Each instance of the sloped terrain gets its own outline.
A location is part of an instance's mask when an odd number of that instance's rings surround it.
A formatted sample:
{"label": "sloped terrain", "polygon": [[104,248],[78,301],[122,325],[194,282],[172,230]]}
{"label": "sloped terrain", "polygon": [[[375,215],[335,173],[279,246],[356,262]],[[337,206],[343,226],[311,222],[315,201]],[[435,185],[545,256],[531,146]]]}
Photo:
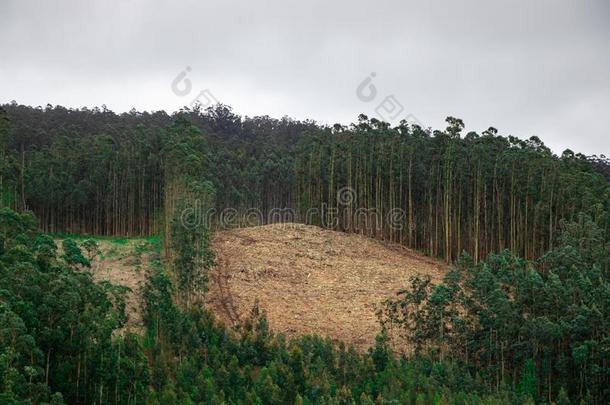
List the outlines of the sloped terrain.
{"label": "sloped terrain", "polygon": [[146,276],[145,270],[149,263],[151,254],[145,240],[133,239],[124,244],[120,244],[105,240],[99,241],[100,253],[92,262],[91,272],[96,281],[106,280],[114,284],[121,285],[129,288],[125,298],[127,320],[126,324],[118,333],[127,332],[144,334],[144,326],[142,318],[142,288],[145,284]]}
{"label": "sloped terrain", "polygon": [[357,349],[364,350],[372,344],[380,328],[375,313],[380,303],[407,285],[410,277],[417,274],[427,274],[437,281],[441,279],[447,267],[444,263],[398,245],[375,240],[359,235],[343,233],[300,224],[275,224],[257,227],[217,231],[211,244],[216,254],[217,265],[211,270],[207,305],[228,324],[237,324],[246,318],[256,303],[266,312],[272,329],[289,337],[313,333],[354,344]]}
{"label": "sloped terrain", "polygon": [[[94,280],[99,281],[106,281],[129,288],[125,296],[125,310],[127,317],[127,321],[124,327],[117,331],[120,334],[127,332],[143,334],[144,330],[141,307],[142,303],[142,291],[146,278],[146,269],[149,265],[151,259],[155,254],[149,240],[135,238],[125,239],[118,238],[116,239],[103,239],[97,240],[99,251],[91,258],[91,268],[82,271],[90,271]],[[56,239],[57,244],[61,247],[61,239]],[[78,240],[80,245],[83,240]]]}

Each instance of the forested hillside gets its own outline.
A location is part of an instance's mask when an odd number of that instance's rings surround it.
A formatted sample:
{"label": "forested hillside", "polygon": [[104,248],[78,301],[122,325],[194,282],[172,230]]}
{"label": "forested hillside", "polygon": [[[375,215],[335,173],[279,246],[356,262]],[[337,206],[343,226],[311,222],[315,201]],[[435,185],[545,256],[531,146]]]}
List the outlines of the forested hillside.
{"label": "forested hillside", "polygon": [[[348,128],[284,119],[238,117],[222,104],[206,111],[186,109],[171,116],[163,112],[115,114],[105,109],[73,110],[58,107],[34,108],[9,103],[0,112],[0,403],[252,404],[513,403],[610,403],[610,189],[608,160],[567,151],[557,157],[536,137],[525,140],[499,134],[496,129],[466,134],[461,120],[450,117],[444,130],[433,131],[404,123],[396,127],[362,116]],[[288,339],[270,330],[264,312],[255,305],[249,318],[233,329],[219,323],[204,305],[210,269],[215,261],[209,238],[218,227],[263,224],[287,219],[396,242],[446,260],[452,267],[442,282],[432,283],[428,277],[415,277],[381,307],[379,333],[374,346],[363,352],[317,335]],[[115,236],[159,235],[164,243],[153,246],[143,294],[143,335],[120,332],[125,324],[125,288],[94,280],[90,257],[96,249],[95,237],[66,238],[65,233]],[[413,345],[406,356],[395,355],[387,341],[390,329]],[[62,234],[61,248],[49,234]]]}
{"label": "forested hillside", "polygon": [[278,120],[267,117],[241,118],[222,105],[204,111],[186,109],[169,117],[165,112],[115,114],[105,109],[71,110],[59,107],[34,108],[12,104],[3,106],[8,120],[2,136],[4,163],[1,182],[4,203],[17,209],[29,208],[40,218],[42,230],[53,232],[136,235],[149,235],[161,231],[165,206],[180,192],[171,176],[187,167],[198,179],[207,182],[217,213],[227,208],[245,214],[252,208],[258,211],[247,219],[260,223],[272,222],[277,209],[289,209],[294,220],[368,235],[398,242],[452,262],[464,250],[477,262],[487,254],[507,248],[529,260],[538,257],[551,248],[561,219],[572,220],[581,212],[589,213],[609,233],[610,223],[603,213],[609,210],[608,177],[610,165],[605,157],[589,157],[566,150],[560,157],[553,154],[536,136],[525,141],[511,136],[501,136],[494,127],[480,133],[463,133],[463,121],[449,117],[445,131],[434,131],[404,124],[397,127],[363,116],[350,127],[327,127],[285,118]]}

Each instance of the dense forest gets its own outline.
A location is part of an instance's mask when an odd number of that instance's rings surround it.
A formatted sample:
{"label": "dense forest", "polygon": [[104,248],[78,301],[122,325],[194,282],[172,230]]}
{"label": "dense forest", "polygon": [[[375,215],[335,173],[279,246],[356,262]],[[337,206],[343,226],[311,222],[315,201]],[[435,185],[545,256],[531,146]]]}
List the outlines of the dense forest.
{"label": "dense forest", "polygon": [[[186,108],[174,114],[133,112],[118,115],[106,109],[33,108],[12,103],[0,108],[0,403],[218,403],[269,404],[476,403],[609,403],[610,395],[610,164],[604,156],[585,156],[568,150],[557,156],[535,137],[525,140],[499,134],[497,129],[465,133],[463,121],[449,116],[446,129],[437,131],[403,123],[395,127],[363,115],[349,127],[266,117],[239,117],[223,104],[206,110]],[[269,330],[264,313],[254,307],[250,320],[237,330],[221,325],[202,305],[208,270],[215,260],[208,243],[214,228],[284,220],[277,210],[295,220],[401,243],[454,264],[443,283],[435,285],[428,279],[417,278],[379,311],[380,331],[376,345],[364,353],[315,335],[289,341]],[[92,281],[86,252],[94,243],[64,239],[60,249],[49,233],[103,235],[162,236],[144,293],[145,336],[114,333],[125,321],[123,288]],[[186,227],[184,213],[194,210],[258,214],[245,220],[202,222]],[[391,329],[405,335],[414,348],[409,357],[394,355],[385,335]]]}
{"label": "dense forest", "polygon": [[[3,106],[9,121],[2,137],[4,164],[1,181],[4,204],[16,209],[30,209],[38,216],[43,231],[98,234],[147,235],[161,232],[167,210],[165,206],[179,192],[172,183],[179,166],[190,165],[196,179],[210,182],[217,212],[228,209],[243,213],[253,209],[259,214],[247,218],[264,223],[279,219],[273,210],[286,209],[295,220],[388,239],[452,261],[465,250],[477,262],[489,253],[506,249],[532,260],[552,248],[561,219],[573,220],[583,211],[600,220],[603,231],[610,232],[610,223],[601,213],[608,211],[610,166],[606,157],[589,157],[567,150],[557,157],[536,136],[526,140],[499,135],[494,127],[483,132],[463,134],[464,122],[450,117],[445,131],[433,131],[404,123],[396,127],[362,116],[351,127],[327,127],[285,118],[278,120],[267,117],[243,118],[233,114],[229,107],[220,105],[205,111],[186,109],[171,116],[163,112],[115,114],[105,109],[71,110],[59,107],[34,108],[12,104]],[[350,193],[342,202],[342,190]]]}

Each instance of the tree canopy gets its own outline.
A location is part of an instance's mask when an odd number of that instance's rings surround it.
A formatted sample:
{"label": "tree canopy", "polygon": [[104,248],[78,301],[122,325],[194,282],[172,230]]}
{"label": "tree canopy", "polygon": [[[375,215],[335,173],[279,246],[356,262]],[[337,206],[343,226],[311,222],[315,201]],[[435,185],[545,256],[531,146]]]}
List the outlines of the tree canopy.
{"label": "tree canopy", "polygon": [[[586,156],[567,150],[558,157],[535,136],[525,140],[500,134],[496,128],[464,134],[464,121],[448,116],[446,129],[435,131],[403,122],[396,126],[361,115],[355,124],[327,126],[310,121],[238,116],[223,104],[204,110],[186,108],[174,114],[139,112],[116,114],[106,109],[33,108],[12,103],[0,107],[0,402],[10,404],[42,403],[185,404],[343,404],[406,403],[411,404],[610,403],[610,281],[610,163],[604,156]],[[364,353],[314,334],[289,341],[269,329],[264,312],[256,306],[244,324],[235,328],[222,325],[205,307],[203,298],[214,258],[209,239],[217,227],[262,224],[279,220],[290,210],[290,219],[395,242],[446,260],[453,267],[441,284],[417,277],[379,310],[380,332],[376,344]],[[145,335],[118,333],[125,320],[125,287],[94,281],[89,267],[101,251],[92,235],[161,235],[164,243],[147,271],[143,298]],[[402,356],[392,351],[390,331],[404,335],[413,351]],[[89,234],[84,241],[56,236],[64,233]],[[239,214],[258,213],[246,221]]]}

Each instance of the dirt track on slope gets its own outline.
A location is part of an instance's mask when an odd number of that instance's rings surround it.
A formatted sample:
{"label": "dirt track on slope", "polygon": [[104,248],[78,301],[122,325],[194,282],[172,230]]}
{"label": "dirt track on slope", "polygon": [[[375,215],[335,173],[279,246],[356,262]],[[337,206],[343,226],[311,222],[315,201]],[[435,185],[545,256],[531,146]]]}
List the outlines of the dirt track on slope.
{"label": "dirt track on slope", "polygon": [[428,275],[435,281],[440,281],[447,269],[444,263],[398,245],[375,240],[358,235],[332,231],[300,224],[276,224],[267,226],[218,231],[212,241],[218,264],[210,271],[210,280],[206,303],[224,322],[230,325],[239,323],[246,318],[257,301],[260,308],[266,312],[271,329],[291,337],[314,333],[351,343],[359,350],[364,350],[374,343],[375,336],[380,329],[375,312],[381,302],[408,285],[410,277],[417,274]]}

